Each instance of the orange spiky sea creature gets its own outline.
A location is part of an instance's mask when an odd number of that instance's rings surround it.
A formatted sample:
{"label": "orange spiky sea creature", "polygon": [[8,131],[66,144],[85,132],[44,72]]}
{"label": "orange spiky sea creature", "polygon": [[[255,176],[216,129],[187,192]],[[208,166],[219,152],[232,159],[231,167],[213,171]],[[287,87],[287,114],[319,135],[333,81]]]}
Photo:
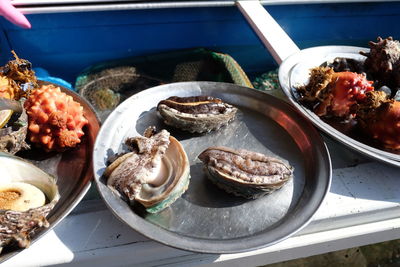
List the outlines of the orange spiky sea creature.
{"label": "orange spiky sea creature", "polygon": [[83,116],[83,107],[70,96],[60,90],[60,88],[52,85],[44,85],[33,91],[29,96],[24,106],[28,115],[29,120],[28,131],[28,136],[30,141],[41,146],[47,151],[62,151],[74,147],[81,142],[80,138],[85,134],[82,129],[89,121]]}
{"label": "orange spiky sea creature", "polygon": [[355,115],[354,108],[358,102],[363,100],[365,97],[365,93],[373,90],[372,81],[368,81],[364,75],[353,72],[334,72],[332,68],[326,67],[318,67],[311,70],[310,82],[305,86],[298,88],[298,90],[302,96],[302,101],[312,104],[315,113],[319,116],[328,116],[347,118],[351,117]]}
{"label": "orange spiky sea creature", "polygon": [[392,99],[388,99],[385,93],[377,91],[367,93],[367,100],[361,104],[357,113],[357,118],[362,129],[367,135],[375,140],[385,148],[392,150],[396,150],[400,149],[400,102]]}

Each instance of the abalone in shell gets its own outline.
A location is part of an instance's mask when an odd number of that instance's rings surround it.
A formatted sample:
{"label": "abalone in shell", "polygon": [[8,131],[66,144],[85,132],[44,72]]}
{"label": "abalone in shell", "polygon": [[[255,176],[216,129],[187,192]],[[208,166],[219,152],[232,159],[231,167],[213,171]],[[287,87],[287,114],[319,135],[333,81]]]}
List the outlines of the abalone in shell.
{"label": "abalone in shell", "polygon": [[201,133],[219,129],[221,127],[227,124],[234,119],[237,111],[237,108],[229,104],[223,102],[221,99],[210,96],[197,96],[183,97],[173,96],[159,102],[157,108],[158,111],[164,120],[165,124],[175,127],[179,129],[193,133]]}
{"label": "abalone in shell", "polygon": [[10,245],[17,245],[22,248],[29,246],[32,236],[39,230],[44,227],[49,227],[46,217],[54,207],[60,198],[58,189],[55,178],[45,172],[32,164],[24,160],[7,153],[0,152],[0,168],[1,172],[0,191],[0,248]]}
{"label": "abalone in shell", "polygon": [[204,170],[208,178],[219,187],[229,193],[251,199],[255,199],[281,188],[293,175],[294,168],[280,159],[255,152],[242,149],[236,150],[226,147],[209,147],[201,153],[198,157],[204,164]]}
{"label": "abalone in shell", "polygon": [[130,203],[135,200],[140,203],[145,207],[147,212],[156,213],[164,209],[169,206],[187,190],[189,183],[190,176],[189,169],[189,161],[182,145],[165,130],[155,133],[155,127],[150,127],[145,131],[144,135],[126,139],[126,145],[132,150],[125,154],[118,156],[106,169],[104,175],[106,177],[108,186],[119,193],[122,197]]}

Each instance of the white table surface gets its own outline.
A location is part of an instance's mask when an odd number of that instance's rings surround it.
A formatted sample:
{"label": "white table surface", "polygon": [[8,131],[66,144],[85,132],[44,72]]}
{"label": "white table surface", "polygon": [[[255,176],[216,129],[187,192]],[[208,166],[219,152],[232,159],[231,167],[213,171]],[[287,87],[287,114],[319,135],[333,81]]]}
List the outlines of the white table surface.
{"label": "white table surface", "polygon": [[350,151],[330,140],[326,139],[333,160],[333,180],[331,188],[323,204],[314,216],[310,224],[293,236],[273,246],[244,253],[232,254],[204,254],[189,252],[168,247],[145,237],[136,232],[115,218],[100,199],[85,200],[80,203],[77,208],[49,233],[17,255],[5,262],[2,266],[45,266],[49,265],[84,266],[156,266],[160,265],[175,266],[257,266],[324,253],[337,250],[400,238],[400,169],[367,159]]}

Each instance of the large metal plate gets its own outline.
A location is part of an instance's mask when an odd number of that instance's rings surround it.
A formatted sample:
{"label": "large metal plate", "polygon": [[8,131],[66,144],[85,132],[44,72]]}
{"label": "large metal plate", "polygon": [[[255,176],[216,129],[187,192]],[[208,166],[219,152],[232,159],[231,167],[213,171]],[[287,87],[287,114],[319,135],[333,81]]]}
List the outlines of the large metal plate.
{"label": "large metal plate", "polygon": [[331,61],[336,57],[342,57],[351,58],[364,61],[365,57],[359,54],[360,51],[370,51],[366,48],[347,46],[322,46],[302,50],[290,56],[284,60],[279,69],[279,81],[284,92],[292,104],[316,126],[324,132],[338,141],[352,149],[367,156],[395,166],[400,166],[400,154],[386,151],[373,147],[368,144],[350,137],[338,128],[337,129],[322,120],[310,110],[305,107],[298,102],[299,96],[296,92],[296,87],[303,84],[306,84],[309,78],[309,70],[314,67],[318,66],[327,61]]}
{"label": "large metal plate", "polygon": [[[85,134],[82,138],[82,142],[76,149],[72,149],[61,153],[47,153],[42,150],[33,147],[29,151],[20,152],[16,155],[22,158],[28,160],[45,171],[57,178],[57,183],[60,195],[60,199],[47,218],[50,224],[49,228],[44,229],[34,235],[31,243],[35,242],[42,236],[48,232],[53,228],[64,218],[68,215],[84,196],[90,187],[93,176],[92,169],[92,153],[96,137],[100,127],[99,120],[91,106],[82,98],[77,94],[72,91],[62,87],[63,86],[55,85],[60,87],[62,91],[72,96],[74,100],[80,103],[83,107],[84,116],[88,119],[89,123],[84,129]],[[19,253],[22,249],[17,250],[5,248],[0,256],[0,263]],[[51,84],[47,82],[40,82],[44,84]]]}
{"label": "large metal plate", "polygon": [[[252,89],[231,84],[210,82],[186,82],[159,86],[141,92],[129,98],[118,106],[105,121],[97,138],[93,155],[95,179],[99,192],[113,213],[124,222],[137,231],[150,238],[170,246],[192,251],[212,253],[231,253],[251,250],[273,244],[290,236],[307,224],[320,205],[329,189],[331,178],[331,164],[329,155],[325,145],[315,128],[298,112],[288,104],[265,93]],[[148,214],[131,207],[106,186],[102,178],[108,157],[124,150],[122,144],[127,137],[142,134],[145,128],[153,124],[159,129],[166,128],[182,143],[188,155],[191,166],[191,180],[188,191],[171,206],[158,214]],[[214,186],[205,176],[197,156],[207,147],[216,145],[247,149],[276,156],[287,160],[295,167],[294,178],[280,190],[256,200],[248,200],[228,194]],[[159,101],[173,95],[181,96],[208,95],[218,97],[239,108],[237,119],[222,129],[204,135],[183,133],[166,126],[157,115],[156,106]]]}

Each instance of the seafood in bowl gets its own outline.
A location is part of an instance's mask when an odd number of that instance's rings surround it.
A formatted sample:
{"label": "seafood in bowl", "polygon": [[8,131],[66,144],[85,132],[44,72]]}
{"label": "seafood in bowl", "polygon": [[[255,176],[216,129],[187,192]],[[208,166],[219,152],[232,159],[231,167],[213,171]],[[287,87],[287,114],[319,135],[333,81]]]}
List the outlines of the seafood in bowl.
{"label": "seafood in bowl", "polygon": [[187,190],[189,183],[190,176],[189,167],[189,160],[181,144],[165,130],[156,133],[155,127],[149,127],[145,131],[143,136],[139,136],[127,139],[125,143],[130,148],[130,152],[121,155],[117,155],[116,159],[108,166],[103,175],[107,180],[107,185],[114,190],[129,202],[136,201],[143,205],[148,213],[156,213],[161,211],[169,206]]}
{"label": "seafood in bowl", "polygon": [[[91,163],[91,153],[99,127],[98,118],[87,102],[69,89],[44,81],[38,81],[29,61],[19,58],[14,54],[15,59],[10,61],[0,68],[0,227],[0,248],[7,247],[1,252],[0,263],[19,253],[19,248],[24,248],[46,233],[67,215],[79,202],[89,189],[92,173],[90,169]],[[73,131],[78,133],[76,121],[84,122],[80,127],[81,134],[78,142],[71,146],[60,147],[56,141],[54,147],[46,146],[46,136],[56,136],[64,130]],[[39,138],[40,142],[36,143],[31,140],[32,132],[38,126],[41,134]],[[76,140],[65,135],[64,141]],[[37,126],[32,126],[33,121],[37,122]],[[34,105],[41,102],[46,105]],[[54,112],[63,113],[54,116]],[[40,92],[46,92],[40,96]],[[57,204],[56,210],[53,209]],[[50,90],[41,90],[45,88]]]}
{"label": "seafood in bowl", "polygon": [[308,83],[297,87],[300,102],[329,124],[343,131],[347,134],[370,145],[395,153],[400,153],[400,97],[398,72],[400,64],[400,43],[390,37],[386,39],[378,38],[378,43],[370,42],[370,52],[359,52],[367,58],[364,60],[359,60],[343,58],[336,58],[331,62],[326,62],[320,66],[311,69]]}

